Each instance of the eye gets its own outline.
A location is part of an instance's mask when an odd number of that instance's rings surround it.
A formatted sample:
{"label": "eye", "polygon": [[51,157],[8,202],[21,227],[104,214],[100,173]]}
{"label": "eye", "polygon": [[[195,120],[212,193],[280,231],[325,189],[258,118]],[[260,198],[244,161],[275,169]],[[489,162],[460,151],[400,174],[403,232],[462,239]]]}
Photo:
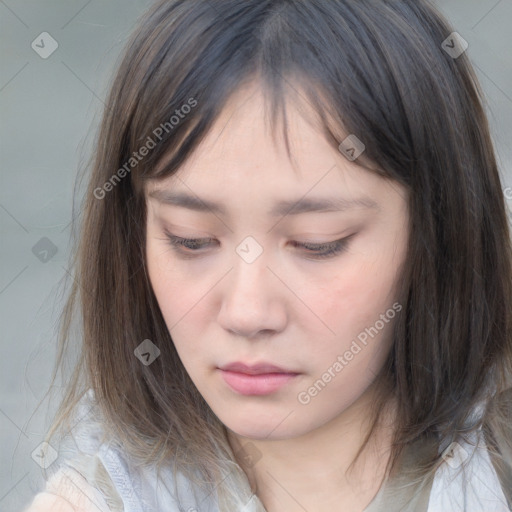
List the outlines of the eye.
{"label": "eye", "polygon": [[205,247],[209,244],[215,239],[211,238],[185,238],[176,236],[171,234],[166,231],[165,233],[168,240],[174,250],[185,256],[190,255],[190,253],[197,252],[201,249]]}
{"label": "eye", "polygon": [[292,242],[292,246],[303,248],[315,259],[323,259],[333,257],[347,249],[349,240],[354,236],[354,234],[342,239],[326,243],[318,244],[306,242]]}
{"label": "eye", "polygon": [[[347,249],[349,240],[356,234],[354,234],[342,239],[320,244],[305,242],[300,242],[294,241],[290,243],[295,247],[304,249],[308,256],[317,259],[323,259],[333,257]],[[175,236],[166,231],[165,233],[168,241],[174,250],[184,257],[193,257],[199,254],[199,251],[212,243],[216,240],[212,238],[187,238]]]}

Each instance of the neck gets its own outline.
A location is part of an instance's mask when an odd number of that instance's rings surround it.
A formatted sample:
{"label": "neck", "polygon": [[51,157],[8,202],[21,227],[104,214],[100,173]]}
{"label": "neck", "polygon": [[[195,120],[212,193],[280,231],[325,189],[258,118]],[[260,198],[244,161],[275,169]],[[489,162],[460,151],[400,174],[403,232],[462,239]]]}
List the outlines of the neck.
{"label": "neck", "polygon": [[337,510],[363,511],[376,495],[384,479],[392,442],[394,409],[390,405],[384,411],[369,441],[354,464],[354,460],[370,429],[372,391],[368,391],[341,414],[318,428],[296,438],[275,440],[269,439],[258,440],[243,438],[228,429],[228,438],[235,454],[249,440],[261,454],[261,458],[253,465],[249,465],[243,460],[238,461],[248,478],[252,488],[269,512],[286,510],[287,512],[324,510],[328,506]]}

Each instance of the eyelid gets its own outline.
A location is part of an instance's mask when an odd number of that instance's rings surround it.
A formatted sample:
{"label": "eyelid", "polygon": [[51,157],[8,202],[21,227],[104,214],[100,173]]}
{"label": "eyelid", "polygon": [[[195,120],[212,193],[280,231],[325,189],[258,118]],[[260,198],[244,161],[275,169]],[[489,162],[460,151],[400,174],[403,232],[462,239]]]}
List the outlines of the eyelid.
{"label": "eyelid", "polygon": [[[333,245],[339,243],[348,241],[353,235],[349,235],[335,240],[331,240],[324,242],[304,241],[294,240],[290,243],[301,246],[318,247],[323,247]],[[194,243],[202,243],[214,241],[216,239],[213,237],[204,237],[192,236],[190,237],[174,235],[164,229],[165,234],[168,238],[176,241]]]}
{"label": "eyelid", "polygon": [[188,243],[192,244],[194,243],[199,245],[215,241],[215,238],[211,237],[182,237],[170,234],[166,232],[165,234],[169,240],[177,245],[180,245],[184,243]]}
{"label": "eyelid", "polygon": [[[336,257],[341,253],[347,250],[350,240],[358,233],[354,233],[339,239],[327,242],[305,242],[293,241],[290,243],[296,247],[304,249],[305,254],[313,261],[319,261]],[[173,249],[186,259],[190,259],[203,256],[202,247],[195,248],[185,247],[187,243],[191,245],[208,245],[209,242],[215,241],[213,237],[193,238],[181,237],[171,234],[165,228],[164,232]]]}
{"label": "eyelid", "polygon": [[312,247],[322,247],[331,245],[345,241],[349,238],[348,237],[344,237],[339,239],[322,242],[307,241],[294,240],[291,242],[292,244],[309,246]]}

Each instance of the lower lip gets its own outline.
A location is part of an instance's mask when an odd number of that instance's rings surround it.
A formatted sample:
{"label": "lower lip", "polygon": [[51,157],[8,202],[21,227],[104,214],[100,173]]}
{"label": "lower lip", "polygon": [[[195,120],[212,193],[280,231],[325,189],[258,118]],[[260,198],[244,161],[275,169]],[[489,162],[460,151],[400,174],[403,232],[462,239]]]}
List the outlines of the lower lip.
{"label": "lower lip", "polygon": [[275,373],[252,375],[231,371],[221,370],[222,377],[225,381],[234,391],[243,395],[266,395],[277,391],[299,374],[281,373]]}

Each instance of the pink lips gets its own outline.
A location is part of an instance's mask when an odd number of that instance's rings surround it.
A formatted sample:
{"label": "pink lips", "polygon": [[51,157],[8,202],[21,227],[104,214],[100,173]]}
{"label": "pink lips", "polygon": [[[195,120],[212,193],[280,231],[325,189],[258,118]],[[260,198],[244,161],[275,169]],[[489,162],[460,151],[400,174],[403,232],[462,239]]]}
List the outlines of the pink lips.
{"label": "pink lips", "polygon": [[268,363],[261,363],[253,365],[248,365],[239,362],[235,362],[224,366],[220,368],[223,379],[235,392],[245,395],[264,395],[272,393],[278,390],[299,374],[298,373],[289,371]]}

